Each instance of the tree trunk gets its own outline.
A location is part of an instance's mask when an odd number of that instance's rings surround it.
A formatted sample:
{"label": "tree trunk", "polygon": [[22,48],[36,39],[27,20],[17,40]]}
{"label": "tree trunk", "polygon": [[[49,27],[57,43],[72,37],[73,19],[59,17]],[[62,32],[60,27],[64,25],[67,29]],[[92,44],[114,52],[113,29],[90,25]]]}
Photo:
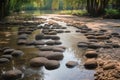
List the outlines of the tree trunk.
{"label": "tree trunk", "polygon": [[105,11],[105,7],[107,6],[109,0],[87,0],[87,10],[90,15],[95,17],[103,15]]}

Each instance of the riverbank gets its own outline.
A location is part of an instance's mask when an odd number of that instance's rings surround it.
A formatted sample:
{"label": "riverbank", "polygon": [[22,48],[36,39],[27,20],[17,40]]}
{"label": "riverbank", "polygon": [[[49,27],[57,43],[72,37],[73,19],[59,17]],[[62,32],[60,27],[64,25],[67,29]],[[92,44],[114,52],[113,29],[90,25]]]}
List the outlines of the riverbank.
{"label": "riverbank", "polygon": [[[92,41],[93,42],[100,46],[96,46],[100,48],[96,49],[93,49],[97,52],[98,56],[98,57],[94,59],[97,61],[98,68],[97,66],[95,76],[96,77],[95,80],[119,80],[120,78],[120,59],[119,55],[120,57],[119,51],[120,53],[120,20],[110,19],[94,18],[84,17],[80,17],[68,15],[49,14],[47,14],[45,15],[41,16],[34,16],[34,18],[27,19],[27,20],[23,18],[24,19],[18,19],[20,18],[15,19],[15,17],[13,22],[12,19],[7,22],[3,24],[1,25],[6,25],[6,23],[9,25],[24,25],[31,26],[35,25],[35,26],[42,23],[53,24],[51,23],[55,23],[51,21],[53,20],[67,23],[67,27],[69,30],[69,27],[73,27],[73,26],[77,28],[76,31],[77,29],[76,33],[78,32],[84,36],[85,36],[86,39],[88,39],[88,41]],[[106,46],[104,42],[107,42],[108,45]],[[79,37],[77,41],[79,42],[79,39],[82,39],[80,38]],[[47,18],[52,20],[48,21]],[[101,38],[102,38],[102,40],[98,40]],[[86,31],[89,30],[90,30],[90,32]],[[93,40],[92,39],[93,37],[95,39]],[[75,37],[77,37],[80,35],[76,34],[79,35]],[[81,57],[84,57],[84,53],[83,56]],[[64,23],[59,23],[62,24]],[[77,42],[76,45],[77,47]],[[107,35],[107,39],[106,37]],[[91,39],[89,39],[90,37]],[[72,41],[71,43],[73,43]],[[102,45],[102,49],[101,47]],[[31,23],[28,23],[29,22]],[[13,24],[14,23],[16,24]]]}

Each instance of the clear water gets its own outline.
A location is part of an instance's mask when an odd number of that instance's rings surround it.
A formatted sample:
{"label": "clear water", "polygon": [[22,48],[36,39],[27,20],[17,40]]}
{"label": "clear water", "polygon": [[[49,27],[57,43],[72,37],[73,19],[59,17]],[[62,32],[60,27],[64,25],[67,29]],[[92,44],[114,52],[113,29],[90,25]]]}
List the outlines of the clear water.
{"label": "clear water", "polygon": [[[64,54],[64,56],[63,60],[60,61],[60,67],[58,69],[52,70],[48,70],[43,67],[36,69],[30,68],[29,65],[29,60],[35,57],[35,53],[39,53],[39,50],[33,46],[29,47],[30,46],[20,46],[16,45],[17,39],[17,31],[18,27],[12,26],[14,27],[6,27],[4,30],[1,25],[0,34],[4,35],[6,35],[2,33],[8,32],[9,34],[9,36],[2,36],[0,39],[1,40],[2,38],[2,41],[6,41],[6,43],[4,42],[3,44],[2,42],[0,43],[1,47],[4,46],[8,46],[16,49],[20,49],[24,51],[25,55],[21,57],[16,59],[15,57],[11,62],[7,64],[1,65],[0,66],[1,73],[3,72],[1,71],[6,71],[14,68],[22,70],[24,74],[22,78],[19,80],[94,80],[94,75],[95,71],[93,70],[86,70],[83,65],[84,61],[83,53],[86,51],[77,47],[77,43],[80,41],[84,41],[88,40],[81,34],[74,31],[77,29],[71,26],[66,26],[66,23],[57,21],[60,25],[67,27],[68,28],[66,29],[71,31],[71,33],[61,33],[57,35],[60,36],[63,47],[64,45],[67,48],[63,54]],[[76,61],[80,64],[79,65],[73,68],[68,68],[64,65],[68,62],[66,61]],[[39,33],[39,30],[35,30],[30,36],[31,39],[34,39],[34,36]]]}

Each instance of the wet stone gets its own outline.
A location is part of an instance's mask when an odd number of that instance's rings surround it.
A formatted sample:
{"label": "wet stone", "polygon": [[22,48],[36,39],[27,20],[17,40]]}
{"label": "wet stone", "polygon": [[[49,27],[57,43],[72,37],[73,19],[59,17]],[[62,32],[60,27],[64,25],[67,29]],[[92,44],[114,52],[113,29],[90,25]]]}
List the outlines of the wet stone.
{"label": "wet stone", "polygon": [[76,32],[80,32],[80,30],[76,30]]}
{"label": "wet stone", "polygon": [[10,54],[15,50],[13,49],[5,49],[3,52],[3,54]]}
{"label": "wet stone", "polygon": [[6,58],[10,60],[12,59],[12,55],[2,55],[1,58]]}
{"label": "wet stone", "polygon": [[22,34],[18,36],[18,39],[27,39],[28,37],[28,35],[26,34]]}
{"label": "wet stone", "polygon": [[46,45],[55,45],[55,41],[50,40],[52,41],[48,41],[47,40]]}
{"label": "wet stone", "polygon": [[51,39],[51,36],[49,35],[44,35],[44,37],[42,38],[47,39]]}
{"label": "wet stone", "polygon": [[44,66],[45,62],[49,61],[45,58],[43,57],[37,57],[32,59],[31,58],[30,62],[29,62],[31,67],[40,67]]}
{"label": "wet stone", "polygon": [[84,48],[88,47],[88,43],[84,42],[79,42],[77,46],[83,48]]}
{"label": "wet stone", "polygon": [[18,57],[24,55],[24,52],[20,50],[16,50],[11,53],[13,57]]}
{"label": "wet stone", "polygon": [[56,31],[52,31],[47,34],[51,35],[56,35],[58,33]]}
{"label": "wet stone", "polygon": [[35,44],[35,41],[29,41],[25,43],[27,44],[25,45],[30,46]]}
{"label": "wet stone", "polygon": [[98,67],[98,64],[96,60],[94,59],[87,59],[89,60],[85,61],[84,67],[87,69],[94,69]]}
{"label": "wet stone", "polygon": [[17,43],[19,45],[24,45],[28,42],[27,41],[23,39],[19,39]]}
{"label": "wet stone", "polygon": [[55,41],[55,45],[59,45],[63,43],[62,42],[57,40]]}
{"label": "wet stone", "polygon": [[88,58],[96,58],[98,55],[96,51],[92,50],[88,50],[87,52],[86,50],[85,56]]}
{"label": "wet stone", "polygon": [[43,41],[38,40],[40,41],[34,41],[34,45],[44,45],[46,43]]}
{"label": "wet stone", "polygon": [[92,43],[88,45],[88,48],[95,49],[101,48],[102,46],[96,43]]}
{"label": "wet stone", "polygon": [[64,56],[63,55],[63,54],[59,52],[47,51],[43,51],[39,53],[38,54],[39,57],[44,57],[50,60],[62,60]]}
{"label": "wet stone", "polygon": [[53,49],[53,47],[51,46],[43,46],[39,49],[42,51],[52,51]]}
{"label": "wet stone", "polygon": [[63,58],[64,57],[62,53],[58,52],[54,52],[51,54],[49,54],[45,57],[48,58],[50,60],[62,60]]}
{"label": "wet stone", "polygon": [[74,61],[68,61],[66,64],[66,65],[68,68],[72,68],[78,65],[78,62]]}
{"label": "wet stone", "polygon": [[5,80],[13,80],[20,79],[21,78],[23,73],[19,70],[8,70],[10,71],[6,71],[3,75],[2,73],[2,78]]}
{"label": "wet stone", "polygon": [[37,34],[35,37],[36,40],[40,40],[44,38],[44,34],[40,33],[42,34]]}
{"label": "wet stone", "polygon": [[56,30],[57,33],[64,33],[64,31],[62,30]]}
{"label": "wet stone", "polygon": [[53,50],[55,52],[64,52],[65,50],[59,47],[54,47]]}
{"label": "wet stone", "polygon": [[72,31],[67,30],[63,32],[67,33],[70,33]]}
{"label": "wet stone", "polygon": [[51,39],[54,40],[60,40],[60,37],[58,36],[51,36]]}
{"label": "wet stone", "polygon": [[5,58],[0,58],[0,63],[5,63],[9,62],[9,59]]}
{"label": "wet stone", "polygon": [[45,68],[49,70],[53,70],[59,68],[60,64],[60,62],[55,60],[47,60],[49,61],[45,62]]}

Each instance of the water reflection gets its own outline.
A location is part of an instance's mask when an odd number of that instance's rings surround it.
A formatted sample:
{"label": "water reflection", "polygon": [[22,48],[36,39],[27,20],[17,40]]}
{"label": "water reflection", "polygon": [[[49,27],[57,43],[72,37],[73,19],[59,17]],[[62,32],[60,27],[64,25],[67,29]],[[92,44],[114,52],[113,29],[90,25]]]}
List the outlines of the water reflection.
{"label": "water reflection", "polygon": [[[42,67],[38,69],[34,69],[29,67],[29,60],[35,57],[36,56],[35,54],[39,52],[39,50],[33,46],[29,47],[30,46],[20,46],[16,45],[17,39],[17,27],[11,27],[11,29],[5,29],[7,28],[0,29],[1,30],[0,33],[5,33],[4,35],[1,39],[7,39],[5,38],[7,37],[8,41],[8,43],[4,44],[2,42],[1,46],[2,45],[1,47],[6,46],[12,47],[13,48],[22,50],[25,54],[25,55],[19,58],[14,58],[12,62],[11,60],[8,64],[0,65],[0,71],[6,70],[4,71],[10,70],[14,68],[19,69],[24,73],[24,77],[21,79],[19,80],[94,80],[94,70],[88,70],[84,69],[83,65],[83,61],[84,61],[83,55],[85,51],[86,50],[81,49],[77,47],[77,43],[80,41],[85,41],[87,40],[82,34],[78,33],[75,32],[76,28],[70,27],[70,25],[68,30],[72,31],[70,32],[72,33],[62,33],[57,35],[61,37],[61,39],[62,45],[66,47],[67,48],[65,52],[63,53],[64,55],[64,59],[60,61],[60,67],[58,69],[52,70],[48,70],[43,67]],[[79,65],[73,68],[67,68],[65,64],[69,61],[76,61],[80,64]],[[37,30],[33,32],[29,37],[30,40],[34,40],[35,35],[41,32],[39,31],[41,30]],[[63,26],[68,27],[65,22],[56,22]],[[7,35],[5,37],[6,33]],[[8,33],[9,35],[8,37]]]}

